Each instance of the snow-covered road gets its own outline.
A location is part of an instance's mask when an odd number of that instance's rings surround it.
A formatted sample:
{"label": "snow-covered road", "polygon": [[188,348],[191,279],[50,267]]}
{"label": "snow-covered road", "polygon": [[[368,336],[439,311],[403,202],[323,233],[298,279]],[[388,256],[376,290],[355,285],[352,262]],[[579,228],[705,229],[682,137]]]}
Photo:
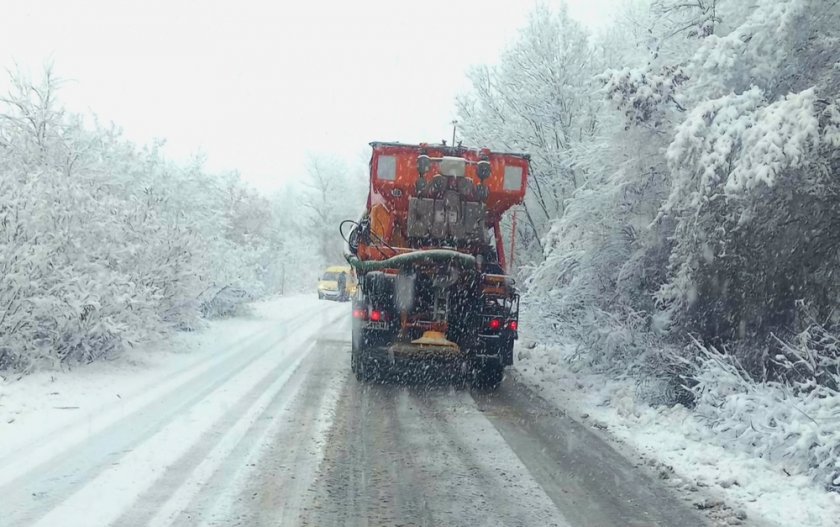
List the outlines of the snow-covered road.
{"label": "snow-covered road", "polygon": [[294,298],[265,303],[247,327],[248,336],[218,334],[218,344],[172,368],[161,368],[157,375],[142,374],[115,403],[99,405],[49,426],[34,426],[22,418],[19,430],[0,439],[0,525],[87,526],[180,525],[550,525],[625,526],[704,525],[704,518],[596,435],[509,378],[497,393],[472,393],[441,386],[361,385],[349,373],[349,305]]}

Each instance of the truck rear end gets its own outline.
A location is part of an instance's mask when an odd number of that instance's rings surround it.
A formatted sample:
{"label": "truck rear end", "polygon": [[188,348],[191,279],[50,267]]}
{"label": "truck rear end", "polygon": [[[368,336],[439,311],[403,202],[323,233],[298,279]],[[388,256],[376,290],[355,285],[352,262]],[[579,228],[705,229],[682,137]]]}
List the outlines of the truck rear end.
{"label": "truck rear end", "polygon": [[359,283],[353,302],[353,348],[351,365],[359,380],[369,380],[388,368],[416,372],[438,372],[461,381],[471,380],[479,386],[496,387],[502,379],[503,369],[513,361],[513,342],[517,338],[519,298],[513,279],[506,274],[506,257],[501,229],[502,215],[524,199],[530,158],[525,154],[503,153],[443,145],[371,143],[370,184],[366,210],[349,235],[347,261],[357,272]]}

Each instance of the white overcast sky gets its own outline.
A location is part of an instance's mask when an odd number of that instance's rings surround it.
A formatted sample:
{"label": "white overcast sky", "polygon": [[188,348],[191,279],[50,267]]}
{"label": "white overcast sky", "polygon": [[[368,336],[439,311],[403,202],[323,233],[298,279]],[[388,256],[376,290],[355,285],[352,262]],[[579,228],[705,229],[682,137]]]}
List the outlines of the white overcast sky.
{"label": "white overcast sky", "polygon": [[[307,152],[330,152],[355,161],[370,140],[437,141],[450,135],[455,95],[468,87],[463,73],[470,65],[493,62],[523,24],[535,0],[369,0],[323,1],[242,0],[238,1],[182,0],[4,0],[0,22],[0,66],[13,69],[16,64],[36,77],[45,62],[53,62],[57,75],[68,80],[59,96],[69,110],[93,113],[122,127],[128,137],[141,143],[164,137],[170,157],[182,160],[198,150],[206,153],[210,170],[238,169],[246,180],[266,191],[302,173]],[[608,19],[616,0],[568,0],[571,15],[595,29]],[[6,91],[7,79],[2,75],[0,89]]]}

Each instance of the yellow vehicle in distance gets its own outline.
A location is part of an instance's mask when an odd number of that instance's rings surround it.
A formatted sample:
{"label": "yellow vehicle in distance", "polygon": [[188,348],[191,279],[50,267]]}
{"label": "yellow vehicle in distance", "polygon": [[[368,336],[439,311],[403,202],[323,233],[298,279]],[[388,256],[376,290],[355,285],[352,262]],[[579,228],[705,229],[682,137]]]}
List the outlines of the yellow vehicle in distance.
{"label": "yellow vehicle in distance", "polygon": [[[355,276],[350,266],[331,266],[326,268],[319,280],[318,285],[318,298],[339,301],[348,301],[356,290],[357,284]],[[339,282],[343,282],[344,286],[343,290],[339,291]]]}

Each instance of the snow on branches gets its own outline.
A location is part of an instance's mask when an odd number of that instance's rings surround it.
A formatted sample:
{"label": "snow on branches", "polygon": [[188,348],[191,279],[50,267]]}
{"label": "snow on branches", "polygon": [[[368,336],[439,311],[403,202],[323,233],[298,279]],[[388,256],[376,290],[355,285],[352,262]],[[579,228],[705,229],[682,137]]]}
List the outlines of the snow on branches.
{"label": "snow on branches", "polygon": [[[279,245],[271,239],[269,203],[245,188],[235,176],[225,179],[204,173],[200,160],[182,167],[164,159],[157,144],[140,148],[121,137],[119,130],[97,124],[86,125],[83,117],[66,112],[57,102],[58,79],[48,70],[41,82],[33,82],[20,75],[12,77],[12,92],[0,98],[0,369],[29,370],[40,366],[57,367],[96,360],[174,329],[194,329],[205,315],[231,311],[238,303],[276,288],[271,271],[278,259]],[[222,291],[227,307],[218,310]]]}
{"label": "snow on branches", "polygon": [[668,111],[672,108],[684,110],[683,106],[678,102],[678,89],[688,78],[681,67],[667,67],[659,72],[652,71],[649,66],[642,68],[624,68],[620,70],[610,70],[598,77],[604,84],[604,90],[609,98],[619,109],[624,111],[627,122],[626,127],[634,126],[649,126],[653,128],[660,128],[667,119]]}
{"label": "snow on branches", "polygon": [[755,124],[744,131],[742,141],[743,154],[734,167],[726,183],[726,192],[733,193],[751,189],[760,183],[773,185],[781,171],[799,168],[809,163],[812,156],[817,153],[820,141],[815,92],[813,88],[797,94],[790,94],[778,101],[757,110],[754,120]]}
{"label": "snow on branches", "polygon": [[729,95],[699,104],[676,129],[674,138],[667,150],[666,158],[674,176],[671,195],[662,209],[667,212],[679,207],[698,208],[701,199],[710,199],[720,192],[732,195],[753,189],[759,184],[774,185],[782,172],[803,167],[819,150],[821,139],[818,102],[813,88],[797,94],[790,94],[768,105],[761,89],[754,87],[743,93]]}
{"label": "snow on branches", "polygon": [[[573,111],[578,100],[563,88],[583,85],[602,98],[603,104],[590,104],[592,126],[562,150],[540,140],[519,143],[531,151],[539,188],[529,188],[528,204],[539,203],[539,191],[562,188],[557,206],[545,208],[547,219],[537,226],[545,250],[522,267],[527,291],[522,304],[540,315],[533,323],[547,340],[561,333],[580,344],[571,361],[620,376],[629,372],[643,384],[681,388],[650,400],[692,403],[716,437],[745,451],[780,462],[834,490],[839,489],[836,413],[838,374],[840,218],[840,2],[817,0],[653,0],[628,6],[601,35],[588,35],[592,69],[582,69],[556,45],[554,69],[586,78],[531,77],[529,68],[548,48],[520,48],[502,78],[492,66],[481,70],[460,114],[465,130],[482,132],[471,137],[540,137],[533,132],[550,130],[544,113],[522,114],[521,108],[545,108],[555,100],[568,100]],[[581,181],[569,189],[565,167],[571,167]],[[503,91],[511,78],[528,90]]]}

